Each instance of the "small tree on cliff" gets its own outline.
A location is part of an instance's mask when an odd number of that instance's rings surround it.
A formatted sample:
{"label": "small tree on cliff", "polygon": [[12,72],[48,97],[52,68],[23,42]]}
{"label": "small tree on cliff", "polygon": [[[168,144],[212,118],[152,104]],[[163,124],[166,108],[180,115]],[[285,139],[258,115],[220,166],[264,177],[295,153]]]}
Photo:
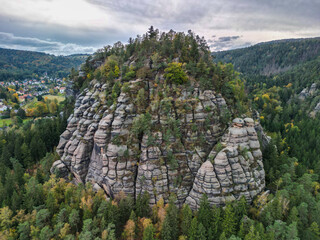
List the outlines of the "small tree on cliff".
{"label": "small tree on cliff", "polygon": [[186,81],[187,83],[188,78],[186,74],[183,70],[182,67],[182,63],[171,62],[173,63],[169,63],[167,68],[163,71],[165,71],[164,77],[166,78],[167,83],[184,84]]}

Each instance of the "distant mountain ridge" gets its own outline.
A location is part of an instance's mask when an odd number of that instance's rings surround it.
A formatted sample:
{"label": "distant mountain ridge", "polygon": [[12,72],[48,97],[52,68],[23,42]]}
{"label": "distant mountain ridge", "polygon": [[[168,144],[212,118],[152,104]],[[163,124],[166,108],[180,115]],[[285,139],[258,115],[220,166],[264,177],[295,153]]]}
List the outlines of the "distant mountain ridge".
{"label": "distant mountain ridge", "polygon": [[82,64],[89,55],[87,54],[75,54],[67,56],[57,56],[40,52],[29,51],[19,50],[0,48],[0,81],[15,80],[20,80],[33,77],[41,75],[46,72],[49,76],[56,77],[64,77],[68,75],[72,67],[77,68]]}
{"label": "distant mountain ridge", "polygon": [[320,39],[320,37],[315,37],[313,38],[298,38],[284,39],[274,40],[265,42],[261,42],[254,45],[253,46],[257,45],[270,44],[277,43],[292,42],[296,42],[315,39]]}
{"label": "distant mountain ridge", "polygon": [[213,53],[215,62],[225,62],[232,63],[237,71],[241,72],[247,75],[257,74],[265,76],[269,76],[287,71],[299,65],[304,64],[307,62],[316,60],[320,54],[320,36],[315,38],[299,39],[293,39],[277,40],[268,42],[260,43],[250,47],[239,49],[217,52]]}

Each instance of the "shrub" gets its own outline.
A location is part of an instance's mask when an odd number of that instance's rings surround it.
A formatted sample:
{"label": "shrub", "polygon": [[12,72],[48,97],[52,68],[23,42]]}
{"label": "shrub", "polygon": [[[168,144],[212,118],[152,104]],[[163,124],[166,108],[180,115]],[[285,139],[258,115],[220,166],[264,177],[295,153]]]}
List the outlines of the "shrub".
{"label": "shrub", "polygon": [[183,84],[187,82],[188,78],[186,74],[183,70],[182,67],[182,63],[179,63],[173,62],[167,65],[169,66],[164,70],[165,72],[164,77],[165,75],[166,80],[168,83]]}

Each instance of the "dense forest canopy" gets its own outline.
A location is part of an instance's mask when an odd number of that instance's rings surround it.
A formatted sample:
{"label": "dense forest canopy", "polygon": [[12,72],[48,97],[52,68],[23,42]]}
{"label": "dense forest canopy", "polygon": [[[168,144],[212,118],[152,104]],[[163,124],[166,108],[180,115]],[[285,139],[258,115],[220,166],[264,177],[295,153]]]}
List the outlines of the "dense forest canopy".
{"label": "dense forest canopy", "polygon": [[0,81],[19,80],[34,78],[42,76],[46,72],[49,76],[54,77],[66,77],[69,73],[72,68],[77,68],[84,62],[88,55],[84,55],[56,56],[38,52],[16,50],[0,48]]}

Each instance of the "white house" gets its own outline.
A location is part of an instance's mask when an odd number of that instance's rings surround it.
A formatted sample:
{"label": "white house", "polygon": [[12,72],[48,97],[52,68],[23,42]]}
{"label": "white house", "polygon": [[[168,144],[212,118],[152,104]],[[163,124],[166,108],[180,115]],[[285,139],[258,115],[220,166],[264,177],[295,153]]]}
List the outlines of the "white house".
{"label": "white house", "polygon": [[0,107],[0,112],[6,111],[8,108],[6,105],[1,104]]}

